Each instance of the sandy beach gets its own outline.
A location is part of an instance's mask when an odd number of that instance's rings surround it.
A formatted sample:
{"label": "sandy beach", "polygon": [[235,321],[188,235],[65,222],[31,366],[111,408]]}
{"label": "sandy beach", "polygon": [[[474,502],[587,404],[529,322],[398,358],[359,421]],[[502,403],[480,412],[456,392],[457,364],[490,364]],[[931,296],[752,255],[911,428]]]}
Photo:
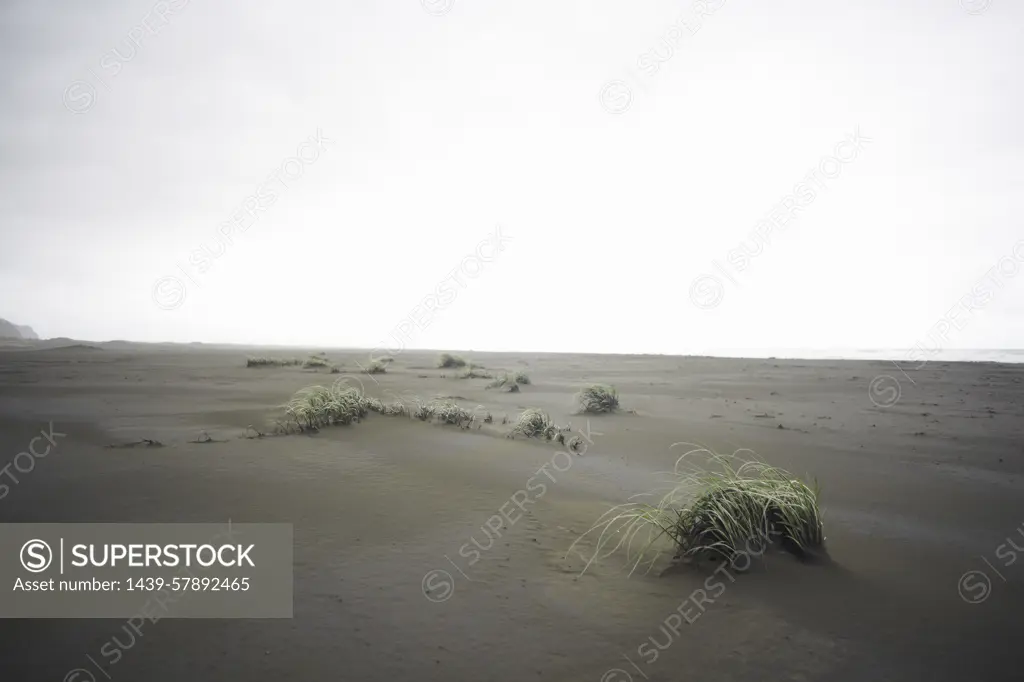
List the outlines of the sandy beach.
{"label": "sandy beach", "polygon": [[[930,364],[901,379],[896,404],[879,407],[871,400],[871,381],[895,368],[884,362],[741,360],[688,357],[466,353],[489,371],[525,369],[533,381],[518,393],[499,393],[436,366],[436,353],[410,351],[397,355],[386,374],[362,375],[367,352],[324,349],[278,350],[115,344],[5,351],[0,358],[0,424],[6,464],[41,428],[67,434],[0,499],[2,522],[280,522],[294,525],[294,618],[278,620],[158,620],[131,639],[118,619],[2,621],[5,677],[22,680],[120,680],[307,679],[436,680],[527,679],[594,681],[706,679],[869,680],[1018,680],[1022,657],[1015,642],[1024,596],[1024,562],[1009,561],[1006,544],[1024,526],[1021,397],[1024,366],[971,363]],[[607,508],[663,486],[683,440],[728,453],[741,448],[820,484],[830,562],[804,564],[785,554],[766,555],[745,572],[718,576],[723,587],[693,602],[693,593],[707,587],[710,568],[671,567],[668,555],[649,572],[630,575],[621,556],[596,561],[581,577],[586,552],[565,552]],[[453,396],[468,409],[490,411],[496,421],[468,430],[373,414],[362,422],[310,434],[246,439],[249,425],[265,430],[295,390],[346,376],[376,396]],[[555,443],[505,438],[501,418],[539,407],[587,438],[584,452],[570,458]],[[573,413],[572,394],[591,381],[613,384],[621,393],[621,413],[587,417]],[[246,368],[246,355],[306,356],[323,351],[342,374],[291,367]],[[164,447],[110,448],[144,439],[159,441]]]}

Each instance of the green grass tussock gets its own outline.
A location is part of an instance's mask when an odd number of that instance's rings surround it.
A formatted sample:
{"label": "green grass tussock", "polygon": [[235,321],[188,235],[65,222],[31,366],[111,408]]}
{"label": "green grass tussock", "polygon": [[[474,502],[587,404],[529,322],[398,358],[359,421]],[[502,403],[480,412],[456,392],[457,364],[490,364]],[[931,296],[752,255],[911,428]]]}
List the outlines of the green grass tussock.
{"label": "green grass tussock", "polygon": [[405,416],[428,422],[434,421],[444,424],[456,425],[466,430],[478,421],[492,424],[494,417],[488,412],[479,416],[462,407],[449,398],[438,398],[425,402],[414,399],[408,403],[398,400],[389,402],[363,394],[361,387],[349,386],[347,378],[340,378],[329,387],[313,386],[298,391],[289,402],[282,406],[287,417],[284,422],[278,421],[276,433],[280,435],[317,431],[327,426],[352,424],[361,420],[370,412],[391,416]]}
{"label": "green grass tussock", "polygon": [[471,413],[454,402],[450,400],[436,400],[431,403],[434,418],[442,423],[462,426],[472,422],[475,418]]}
{"label": "green grass tussock", "polygon": [[502,374],[498,375],[490,382],[485,386],[486,389],[501,388],[505,387],[506,385],[510,383],[510,378],[507,372]]}
{"label": "green grass tussock", "polygon": [[466,428],[476,420],[473,414],[450,399],[438,398],[425,403],[419,403],[416,408],[410,411],[411,416],[424,422],[435,421],[444,424],[455,425]]}
{"label": "green grass tussock", "polygon": [[463,358],[447,353],[443,353],[439,356],[437,368],[460,368],[465,367],[467,363]]}
{"label": "green grass tussock", "polygon": [[[671,542],[676,558],[686,560],[702,556],[712,556],[731,561],[741,553],[761,554],[770,546],[775,545],[802,559],[817,557],[823,551],[825,539],[817,485],[805,483],[788,472],[760,461],[716,454],[704,448],[696,448],[679,457],[673,472],[674,487],[656,503],[630,502],[612,508],[574,542],[573,547],[585,537],[597,535],[596,547],[583,572],[597,559],[607,557],[624,547],[633,571],[643,563],[650,569],[661,554],[656,545],[665,538]],[[707,461],[702,464],[692,464],[699,455]]]}
{"label": "green grass tussock", "polygon": [[519,392],[521,384],[530,384],[529,377],[522,372],[518,372],[515,374],[503,373],[496,376],[491,382],[486,385],[485,389],[503,389],[508,392]]}
{"label": "green grass tussock", "polygon": [[377,398],[369,397],[363,397],[364,406],[370,411],[387,416],[409,416],[409,411],[406,405],[399,401],[385,402]]}
{"label": "green grass tussock", "polygon": [[547,440],[565,440],[562,434],[566,429],[557,426],[547,413],[535,408],[530,408],[521,413],[511,431],[507,434],[507,438],[514,438],[517,434],[529,438],[543,438]]}
{"label": "green grass tussock", "polygon": [[246,363],[246,367],[263,367],[276,366],[280,367],[287,366],[297,366],[302,364],[302,361],[298,359],[259,357],[248,357]]}
{"label": "green grass tussock", "polygon": [[370,363],[365,369],[366,374],[382,374],[387,372],[387,364],[383,362],[375,360]]}
{"label": "green grass tussock", "polygon": [[619,398],[616,389],[611,386],[600,384],[594,384],[583,389],[575,395],[580,411],[584,413],[604,413],[616,411],[619,407]]}
{"label": "green grass tussock", "polygon": [[336,425],[346,425],[358,421],[367,415],[368,409],[359,390],[341,381],[337,381],[331,387],[315,386],[298,391],[289,402],[284,405],[285,413],[299,431],[316,431],[327,426]]}

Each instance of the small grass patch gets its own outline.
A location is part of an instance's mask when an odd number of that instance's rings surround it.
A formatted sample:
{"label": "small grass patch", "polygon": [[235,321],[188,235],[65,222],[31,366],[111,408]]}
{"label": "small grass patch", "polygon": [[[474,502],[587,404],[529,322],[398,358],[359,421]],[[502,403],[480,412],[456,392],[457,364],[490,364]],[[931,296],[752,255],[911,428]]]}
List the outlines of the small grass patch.
{"label": "small grass patch", "polygon": [[[317,431],[331,425],[345,425],[360,421],[370,412],[388,416],[405,416],[424,421],[458,426],[463,429],[469,429],[475,424],[479,430],[485,424],[494,423],[494,416],[489,412],[479,413],[484,407],[479,405],[473,413],[452,400],[458,396],[439,396],[425,403],[414,396],[407,401],[396,400],[391,402],[365,395],[360,388],[350,386],[343,377],[329,387],[314,386],[298,391],[289,402],[282,406],[286,416],[276,421],[275,436]],[[265,436],[250,426],[244,437],[253,438]]]}
{"label": "small grass patch", "polygon": [[490,379],[494,377],[491,374],[481,370],[475,366],[471,366],[458,376],[462,379]]}
{"label": "small grass patch", "polygon": [[297,366],[302,364],[302,360],[296,359],[280,358],[258,357],[248,357],[246,363],[246,367],[272,367]]}
{"label": "small grass patch", "polygon": [[[505,372],[496,376],[490,383],[486,385],[485,389],[502,389],[507,392],[519,392],[520,388],[520,384],[529,384],[529,379],[525,374],[520,372],[515,374],[510,374]],[[522,374],[526,381],[521,381],[519,375]]]}
{"label": "small grass patch", "polygon": [[328,368],[332,365],[324,358],[315,355],[310,357],[304,361],[302,366],[307,369],[314,368]]}
{"label": "small grass patch", "polygon": [[606,413],[616,411],[619,407],[619,399],[617,391],[614,387],[602,384],[594,384],[581,390],[575,397],[581,412],[586,413]]}
{"label": "small grass patch", "polygon": [[387,369],[387,364],[380,361],[375,360],[370,363],[365,369],[366,374],[381,374],[386,373]]}
{"label": "small grass patch", "polygon": [[507,438],[514,438],[517,434],[529,438],[543,438],[547,440],[554,440],[560,436],[564,430],[556,425],[547,413],[535,408],[530,408],[521,413],[511,431],[507,434]]}
{"label": "small grass patch", "polygon": [[431,403],[433,415],[440,423],[462,426],[473,421],[474,417],[471,413],[454,402],[449,400],[436,400]]}
{"label": "small grass patch", "polygon": [[363,398],[364,405],[369,411],[388,416],[406,416],[410,413],[407,407],[403,402],[396,401],[388,403],[377,398],[367,397]]}
{"label": "small grass patch", "polygon": [[487,389],[504,388],[512,381],[508,373],[503,373],[498,375],[489,383],[484,387]]}
{"label": "small grass patch", "polygon": [[465,367],[467,363],[463,358],[447,353],[442,353],[439,357],[437,367],[440,368],[460,368]]}
{"label": "small grass patch", "polygon": [[456,425],[466,429],[475,419],[473,414],[450,399],[442,398],[437,398],[425,403],[418,403],[416,407],[408,412],[412,417],[424,422],[435,421],[445,424]]}

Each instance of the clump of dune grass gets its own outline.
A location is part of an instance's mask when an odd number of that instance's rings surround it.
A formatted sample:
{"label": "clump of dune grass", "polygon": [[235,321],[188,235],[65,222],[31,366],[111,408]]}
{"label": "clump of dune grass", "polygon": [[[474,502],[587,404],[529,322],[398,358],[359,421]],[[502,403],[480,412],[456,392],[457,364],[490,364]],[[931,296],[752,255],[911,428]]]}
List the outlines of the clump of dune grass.
{"label": "clump of dune grass", "polygon": [[529,385],[531,382],[530,378],[525,371],[519,370],[514,373],[513,379],[516,384]]}
{"label": "clump of dune grass", "polygon": [[302,360],[297,359],[260,357],[248,357],[246,363],[247,367],[289,366],[297,366],[302,364]]}
{"label": "clump of dune grass", "polygon": [[289,402],[283,406],[288,417],[300,431],[315,431],[327,426],[339,424],[344,425],[361,420],[369,411],[359,390],[339,380],[329,387],[315,386],[298,391]]}
{"label": "clump of dune grass", "polygon": [[407,407],[404,403],[398,401],[390,402],[385,402],[377,398],[369,397],[363,397],[363,405],[370,411],[387,416],[408,415],[409,411]]}
{"label": "clump of dune grass", "polygon": [[484,371],[480,371],[480,368],[471,365],[471,366],[458,376],[462,379],[474,379],[478,378],[485,379],[490,379],[494,376]]}
{"label": "clump of dune grass", "polygon": [[379,413],[383,413],[386,404],[378,398],[365,396],[362,397],[363,406],[369,411]]}
{"label": "clump of dune grass", "polygon": [[[662,552],[657,545],[667,539],[675,550],[675,558],[685,560],[701,556],[712,556],[731,561],[742,553],[762,554],[770,545],[777,545],[801,559],[817,556],[825,541],[817,485],[808,484],[784,470],[755,459],[745,460],[736,453],[731,456],[718,455],[705,448],[695,448],[677,459],[672,475],[674,487],[656,503],[630,502],[612,508],[574,542],[570,549],[586,537],[597,535],[595,550],[583,571],[599,558],[604,558],[624,547],[632,572],[643,563],[650,569]],[[703,464],[693,463],[695,458],[704,458]]]}
{"label": "clump of dune grass", "polygon": [[311,368],[330,367],[330,363],[325,358],[313,355],[309,357],[303,364],[303,368],[309,369]]}
{"label": "clump of dune grass", "polygon": [[600,413],[613,412],[619,408],[619,398],[615,388],[607,385],[599,384],[594,384],[583,389],[575,395],[581,413]]}
{"label": "clump of dune grass", "polygon": [[485,387],[486,389],[501,388],[505,387],[506,385],[510,383],[511,379],[507,372],[504,372],[496,376]]}
{"label": "clump of dune grass", "polygon": [[415,408],[406,410],[411,417],[426,422],[435,420],[441,423],[455,425],[465,428],[475,420],[474,415],[450,399],[439,398],[426,402],[418,402]]}
{"label": "clump of dune grass", "polygon": [[440,368],[460,368],[465,367],[467,363],[463,358],[447,353],[442,353],[439,357],[437,366]]}
{"label": "clump of dune grass", "polygon": [[422,421],[429,421],[433,419],[435,413],[434,410],[434,406],[430,403],[419,403],[414,410],[411,410],[411,416]]}
{"label": "clump of dune grass", "polygon": [[390,416],[408,416],[409,412],[408,407],[402,402],[395,401],[390,403],[386,403],[381,413]]}
{"label": "clump of dune grass", "polygon": [[473,421],[474,417],[471,413],[451,400],[438,399],[431,402],[431,408],[432,416],[442,423],[462,426]]}
{"label": "clump of dune grass", "polygon": [[508,392],[520,392],[519,384],[528,384],[530,379],[526,376],[526,381],[518,381],[518,373],[514,375],[505,372],[496,376],[491,382],[486,385],[485,389],[502,389]]}
{"label": "clump of dune grass", "polygon": [[381,374],[386,373],[387,369],[387,364],[377,360],[370,362],[364,371],[368,374]]}
{"label": "clump of dune grass", "polygon": [[556,439],[564,430],[556,425],[549,415],[536,408],[530,408],[521,413],[511,431],[507,434],[507,438],[513,438],[517,435],[522,435],[529,438],[543,438],[550,441]]}

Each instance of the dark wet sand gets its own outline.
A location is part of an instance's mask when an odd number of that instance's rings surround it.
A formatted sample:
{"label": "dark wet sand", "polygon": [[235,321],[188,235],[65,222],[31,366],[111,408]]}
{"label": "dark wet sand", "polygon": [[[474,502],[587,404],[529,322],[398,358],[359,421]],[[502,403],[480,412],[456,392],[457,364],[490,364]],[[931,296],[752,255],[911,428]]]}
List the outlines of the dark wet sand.
{"label": "dark wet sand", "polygon": [[[312,435],[243,440],[245,426],[265,424],[296,389],[340,377],[294,368],[246,369],[247,349],[97,344],[99,349],[0,350],[0,466],[4,466],[50,421],[68,437],[0,500],[1,522],[283,522],[295,525],[293,620],[168,620],[148,625],[115,663],[99,653],[114,635],[129,643],[121,620],[0,620],[3,680],[62,680],[75,667],[118,680],[601,680],[1019,680],[1024,673],[1024,649],[1019,643],[1024,600],[1024,556],[1007,566],[1006,538],[1024,543],[1024,365],[933,363],[904,377],[890,363],[475,353],[472,358],[489,368],[526,368],[535,382],[516,395],[484,390],[485,380],[461,380],[433,367],[435,353],[405,352],[375,381],[357,373],[367,354],[325,349],[332,360],[357,374],[372,395],[462,396],[468,408],[483,404],[500,422],[475,432],[372,414],[365,422]],[[621,557],[600,561],[581,578],[582,558],[564,554],[573,540],[610,506],[662,485],[682,440],[726,452],[748,447],[770,463],[816,478],[822,487],[830,565],[806,565],[779,554],[733,581],[704,611],[684,605],[693,622],[669,629],[665,621],[712,573],[708,566],[628,577]],[[500,416],[539,406],[581,431],[587,420],[572,413],[571,396],[581,384],[598,381],[616,384],[628,413],[590,418],[593,444],[567,466],[551,444],[504,439]],[[554,478],[523,515],[490,537],[482,526],[546,465]],[[902,396],[894,406],[879,409],[869,398],[869,383],[879,373],[899,378]],[[957,581],[972,570],[986,571],[992,587],[980,604],[962,599]],[[108,449],[104,445],[158,439],[164,448]],[[487,549],[474,564],[461,548],[473,540]],[[434,603],[422,592],[424,575],[436,570],[432,580]],[[203,430],[224,443],[191,444]],[[304,357],[317,349],[257,353]],[[976,579],[964,594],[979,598]]]}

